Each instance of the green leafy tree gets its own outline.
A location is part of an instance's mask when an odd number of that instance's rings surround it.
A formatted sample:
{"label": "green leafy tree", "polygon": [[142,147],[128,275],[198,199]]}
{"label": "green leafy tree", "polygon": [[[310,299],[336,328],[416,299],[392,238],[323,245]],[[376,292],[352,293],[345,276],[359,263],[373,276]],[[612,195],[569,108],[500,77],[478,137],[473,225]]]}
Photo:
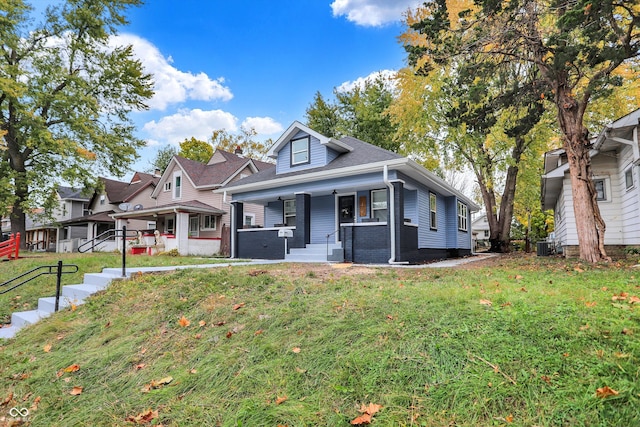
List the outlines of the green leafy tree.
{"label": "green leafy tree", "polygon": [[178,155],[183,157],[189,159],[203,163],[207,163],[213,154],[213,147],[210,143],[191,137],[190,139],[186,139],[180,143],[180,149]]}
{"label": "green leafy tree", "polygon": [[170,145],[167,145],[157,150],[154,158],[149,162],[150,167],[148,172],[153,172],[158,169],[162,174],[164,172],[173,157],[178,154],[178,150],[174,147]]}
{"label": "green leafy tree", "polygon": [[[474,173],[485,209],[490,230],[491,251],[509,252],[512,219],[519,171],[531,148],[544,140],[533,132],[545,111],[539,93],[539,76],[535,67],[483,58],[477,55],[461,55],[436,64],[421,62],[422,57],[414,54],[422,38],[415,38],[424,23],[408,15],[408,28],[402,39],[408,54],[410,72],[399,73],[400,96],[390,111],[398,125],[399,135],[406,136],[406,150],[439,155],[441,167],[458,169],[469,166]],[[434,13],[442,20],[442,12],[428,9],[425,13]]]}
{"label": "green leafy tree", "polygon": [[247,129],[242,128],[240,134],[233,134],[223,129],[213,131],[211,139],[211,144],[218,149],[233,153],[239,148],[242,150],[243,156],[258,160],[264,160],[269,149],[272,144],[271,138],[263,142],[255,139],[257,132],[252,128]]}
{"label": "green leafy tree", "polygon": [[397,127],[392,121],[387,111],[395,96],[393,88],[394,82],[391,78],[380,75],[374,78],[367,79],[362,87],[357,85],[348,90],[343,91],[333,90],[336,100],[334,104],[327,102],[320,93],[315,93],[314,102],[306,109],[306,122],[309,127],[327,136],[334,137],[351,136],[391,151],[396,152],[400,151],[400,143],[394,137],[396,133]]}
{"label": "green leafy tree", "polygon": [[22,0],[2,1],[0,16],[0,128],[4,133],[0,152],[1,196],[0,204],[5,211],[11,207],[11,232],[25,232],[25,212],[36,207],[51,208],[51,193],[59,180],[93,189],[101,172],[121,176],[137,156],[136,150],[145,144],[134,136],[134,127],[128,116],[131,111],[147,109],[146,102],[153,94],[151,76],[144,73],[142,64],[133,58],[132,46],[111,46],[110,42],[118,27],[126,24],[125,12],[128,7],[140,4],[141,0],[70,0],[47,9],[41,23],[34,27],[33,9]]}
{"label": "green leafy tree", "polygon": [[624,77],[615,72],[640,56],[640,6],[637,1],[623,2],[608,0],[592,0],[536,2],[531,0],[501,1],[492,0],[456,1],[437,0],[428,3],[412,17],[409,58],[419,69],[426,71],[457,58],[473,55],[498,63],[509,63],[527,64],[537,68],[542,85],[539,91],[555,108],[556,116],[562,136],[562,144],[567,153],[573,194],[574,211],[581,258],[591,262],[608,259],[604,246],[605,225],[596,200],[589,152],[591,147],[590,136],[586,123],[587,112],[593,101],[610,95],[614,87],[624,83]]}

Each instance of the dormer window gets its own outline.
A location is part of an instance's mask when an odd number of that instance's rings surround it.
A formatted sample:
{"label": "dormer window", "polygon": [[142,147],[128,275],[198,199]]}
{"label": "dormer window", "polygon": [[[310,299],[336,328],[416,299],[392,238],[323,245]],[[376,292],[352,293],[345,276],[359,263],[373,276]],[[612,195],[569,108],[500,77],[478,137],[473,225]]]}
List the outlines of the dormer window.
{"label": "dormer window", "polygon": [[305,164],[310,162],[310,138],[311,137],[307,136],[302,138],[291,140],[291,166],[296,165]]}

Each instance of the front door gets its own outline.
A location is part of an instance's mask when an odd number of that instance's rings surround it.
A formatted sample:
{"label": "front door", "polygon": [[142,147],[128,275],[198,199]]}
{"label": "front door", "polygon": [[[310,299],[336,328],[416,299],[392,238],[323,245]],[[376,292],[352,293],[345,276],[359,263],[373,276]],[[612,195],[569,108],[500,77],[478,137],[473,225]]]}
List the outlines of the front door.
{"label": "front door", "polygon": [[338,211],[339,222],[340,224],[345,223],[350,223],[354,222],[355,208],[355,196],[352,195],[348,196],[340,196],[338,199],[339,213]]}

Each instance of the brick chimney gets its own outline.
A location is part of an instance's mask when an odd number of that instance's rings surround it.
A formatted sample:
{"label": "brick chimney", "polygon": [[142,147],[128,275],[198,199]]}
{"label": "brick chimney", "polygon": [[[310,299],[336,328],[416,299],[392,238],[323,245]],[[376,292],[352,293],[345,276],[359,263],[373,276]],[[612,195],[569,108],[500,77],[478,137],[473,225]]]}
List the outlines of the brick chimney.
{"label": "brick chimney", "polygon": [[243,152],[242,148],[238,145],[235,150],[234,153],[239,156],[242,156]]}

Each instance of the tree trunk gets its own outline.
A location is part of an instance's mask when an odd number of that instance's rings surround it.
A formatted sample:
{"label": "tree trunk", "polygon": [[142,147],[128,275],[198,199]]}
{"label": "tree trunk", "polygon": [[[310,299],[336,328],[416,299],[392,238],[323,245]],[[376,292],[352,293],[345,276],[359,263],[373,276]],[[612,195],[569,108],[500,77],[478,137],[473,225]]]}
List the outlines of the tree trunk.
{"label": "tree trunk", "polygon": [[604,246],[605,223],[601,216],[596,197],[596,192],[592,177],[591,159],[589,153],[591,146],[588,136],[588,131],[583,125],[583,110],[575,99],[568,93],[558,91],[557,101],[559,123],[564,136],[564,148],[567,152],[570,173],[575,221],[581,259],[592,263],[611,259],[607,256]]}

